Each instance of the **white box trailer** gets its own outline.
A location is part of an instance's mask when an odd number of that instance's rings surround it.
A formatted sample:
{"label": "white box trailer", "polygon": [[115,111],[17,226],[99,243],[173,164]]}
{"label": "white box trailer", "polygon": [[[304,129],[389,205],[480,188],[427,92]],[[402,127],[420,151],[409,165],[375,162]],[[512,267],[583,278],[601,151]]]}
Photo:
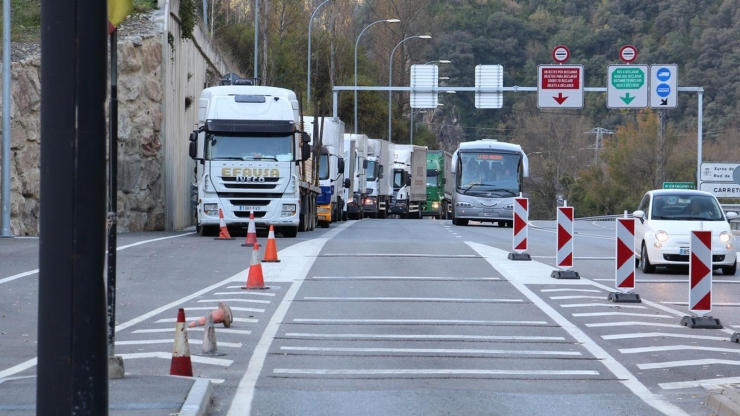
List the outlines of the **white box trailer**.
{"label": "white box trailer", "polygon": [[394,154],[392,150],[394,145],[386,140],[380,139],[368,139],[368,150],[367,187],[369,190],[368,195],[363,201],[364,217],[382,218],[386,218],[388,211],[388,205],[393,193],[392,178]]}
{"label": "white box trailer", "polygon": [[[350,191],[351,195],[347,201],[347,215],[349,219],[358,220],[363,217],[363,202],[368,193],[366,178],[367,161],[365,155],[365,148],[368,137],[363,134],[355,134],[345,133],[344,138],[344,145],[346,149],[353,147],[354,151],[348,155],[352,159],[351,163],[354,168],[354,172],[350,179],[351,183]],[[345,163],[345,171],[347,168],[347,163]]]}
{"label": "white box trailer", "polygon": [[395,144],[394,153],[394,170],[393,179],[394,193],[391,203],[390,214],[397,214],[402,218],[421,218],[423,209],[426,199],[426,179],[427,147],[423,146]]}
{"label": "white box trailer", "polygon": [[323,117],[303,117],[305,131],[309,134],[314,152],[320,151],[317,168],[321,192],[316,201],[318,221],[322,228],[328,228],[331,222],[341,221],[346,215],[347,200],[344,195],[345,170],[344,147],[344,134],[345,126],[343,122],[337,118]]}
{"label": "white box trailer", "polygon": [[227,227],[248,227],[251,212],[257,227],[264,228],[272,226],[286,237],[295,237],[299,230],[311,230],[315,225],[315,200],[319,192],[318,182],[313,182],[313,165],[308,137],[300,128],[299,105],[295,92],[281,88],[249,85],[236,80],[234,84],[203,89],[198,102],[198,128],[190,134],[189,155],[196,161],[194,186],[197,190],[196,227],[201,235],[217,233],[220,223],[219,210]]}

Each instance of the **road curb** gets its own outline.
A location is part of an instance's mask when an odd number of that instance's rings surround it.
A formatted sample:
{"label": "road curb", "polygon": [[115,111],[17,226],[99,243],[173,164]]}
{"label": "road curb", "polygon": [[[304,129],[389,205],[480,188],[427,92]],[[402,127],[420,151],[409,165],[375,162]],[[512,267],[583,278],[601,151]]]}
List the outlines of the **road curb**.
{"label": "road curb", "polygon": [[707,406],[718,416],[740,416],[740,391],[735,389],[727,389],[713,390],[708,393]]}
{"label": "road curb", "polygon": [[206,379],[195,379],[195,381],[187,396],[185,401],[178,415],[181,416],[204,416],[207,414],[207,410],[213,399],[213,390],[210,380]]}

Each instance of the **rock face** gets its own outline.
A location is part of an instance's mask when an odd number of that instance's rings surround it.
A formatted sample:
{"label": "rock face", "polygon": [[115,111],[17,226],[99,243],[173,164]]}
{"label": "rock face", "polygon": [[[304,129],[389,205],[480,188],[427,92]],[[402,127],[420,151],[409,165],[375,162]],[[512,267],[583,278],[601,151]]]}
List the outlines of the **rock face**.
{"label": "rock face", "polygon": [[[118,232],[156,230],[164,230],[164,190],[162,155],[162,53],[161,32],[157,33],[154,23],[142,24],[139,20],[138,25],[146,29],[132,34],[130,29],[119,34],[118,53],[118,80],[119,120],[117,145],[118,157]],[[42,202],[40,191],[40,133],[41,61],[38,47],[24,43],[22,53],[15,54],[20,60],[12,63],[11,88],[11,180],[10,185],[11,233],[16,236],[30,236],[38,234],[39,207]]]}

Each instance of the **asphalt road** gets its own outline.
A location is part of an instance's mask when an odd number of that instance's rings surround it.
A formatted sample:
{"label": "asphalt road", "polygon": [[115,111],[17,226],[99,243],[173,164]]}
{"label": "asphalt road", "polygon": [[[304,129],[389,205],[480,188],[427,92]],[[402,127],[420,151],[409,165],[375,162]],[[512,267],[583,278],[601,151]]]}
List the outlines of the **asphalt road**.
{"label": "asphalt road", "polygon": [[[267,290],[243,291],[252,250],[241,246],[242,240],[218,241],[192,233],[140,233],[119,235],[116,353],[123,356],[128,374],[168,374],[177,307],[185,307],[188,321],[202,316],[222,301],[231,306],[236,320],[229,329],[216,325],[219,357],[198,356],[203,330],[188,331],[195,375],[215,381],[215,400],[209,409],[209,415],[430,414],[598,414],[602,415],[707,414],[705,385],[738,383],[739,345],[728,341],[732,332],[740,331],[740,277],[714,275],[714,316],[721,319],[725,330],[690,329],[677,324],[687,312],[688,276],[685,271],[660,271],[652,276],[636,272],[641,304],[614,304],[606,300],[614,285],[615,253],[614,222],[575,222],[573,270],[580,272],[581,280],[551,279],[555,253],[554,223],[534,221],[529,231],[531,262],[509,261],[512,229],[487,225],[453,226],[449,220],[354,220],[290,238],[277,238],[280,263],[262,263]],[[36,354],[38,239],[0,239],[0,377],[34,375]]]}

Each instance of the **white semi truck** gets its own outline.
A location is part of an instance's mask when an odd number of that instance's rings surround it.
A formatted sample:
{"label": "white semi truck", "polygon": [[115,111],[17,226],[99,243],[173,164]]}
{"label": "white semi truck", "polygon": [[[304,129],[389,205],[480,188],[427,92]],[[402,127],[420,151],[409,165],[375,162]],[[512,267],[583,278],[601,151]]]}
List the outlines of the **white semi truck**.
{"label": "white semi truck", "polygon": [[427,147],[423,146],[395,144],[394,161],[393,184],[394,190],[389,213],[398,215],[402,218],[410,218],[421,219],[423,209],[426,199],[426,179]]}
{"label": "white semi truck", "polygon": [[354,171],[351,179],[351,189],[350,187],[351,197],[348,199],[347,212],[349,220],[358,220],[363,218],[363,202],[368,194],[368,190],[366,178],[367,178],[366,172],[368,164],[365,154],[365,145],[368,138],[365,134],[355,134],[345,133],[344,138],[345,149],[355,148],[351,155]]}
{"label": "white semi truck", "polygon": [[368,139],[368,151],[367,158],[368,162],[367,173],[367,182],[368,194],[363,201],[364,217],[381,218],[387,218],[389,202],[393,194],[393,172],[394,144],[382,139]]}
{"label": "white semi truck", "polygon": [[[345,178],[344,139],[344,122],[338,119],[325,117],[304,117],[304,125],[305,129],[311,137],[311,144],[315,153],[320,146],[320,154],[318,162],[318,170],[321,193],[316,199],[318,220],[322,228],[328,228],[331,222],[336,222],[346,218],[347,200],[344,195]],[[345,184],[349,188],[349,183]]]}
{"label": "white semi truck", "polygon": [[196,227],[201,235],[215,234],[220,227],[219,208],[228,227],[248,227],[250,212],[254,213],[256,227],[263,228],[272,226],[285,237],[295,237],[298,231],[308,231],[316,226],[316,198],[321,190],[314,175],[309,138],[300,125],[299,103],[294,92],[283,88],[251,85],[251,81],[233,77],[224,85],[203,89],[198,102],[198,127],[190,136],[189,155],[196,161],[194,186],[197,190],[196,210]]}

